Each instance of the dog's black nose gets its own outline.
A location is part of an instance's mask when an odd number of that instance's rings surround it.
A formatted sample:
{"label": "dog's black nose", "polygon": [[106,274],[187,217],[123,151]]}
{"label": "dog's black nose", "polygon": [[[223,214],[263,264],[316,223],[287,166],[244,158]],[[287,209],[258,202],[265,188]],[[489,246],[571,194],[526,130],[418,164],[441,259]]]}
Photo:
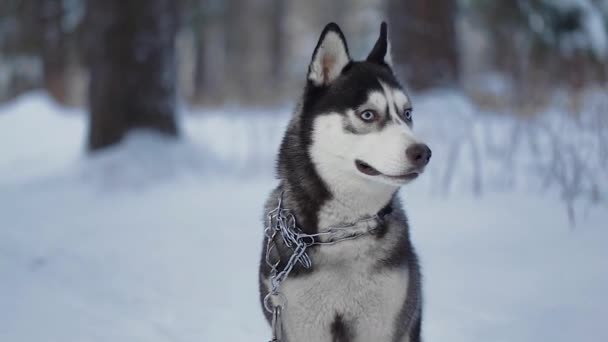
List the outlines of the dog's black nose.
{"label": "dog's black nose", "polygon": [[432,152],[428,146],[424,144],[417,143],[410,146],[406,149],[406,156],[415,167],[423,167],[427,165],[431,157]]}

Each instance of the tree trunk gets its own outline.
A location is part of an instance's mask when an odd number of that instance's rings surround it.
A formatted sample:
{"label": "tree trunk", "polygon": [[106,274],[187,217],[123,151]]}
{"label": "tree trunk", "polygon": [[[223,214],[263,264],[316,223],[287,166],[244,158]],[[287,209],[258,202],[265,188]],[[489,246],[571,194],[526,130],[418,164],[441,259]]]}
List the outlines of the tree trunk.
{"label": "tree trunk", "polygon": [[96,150],[119,142],[126,132],[134,128],[148,128],[172,136],[177,136],[178,130],[175,115],[176,79],[175,52],[174,44],[177,27],[177,3],[172,0],[89,0],[87,4],[87,22],[90,29],[87,45],[90,73],[89,99],[90,105],[89,150]]}
{"label": "tree trunk", "polygon": [[268,11],[271,6],[271,0],[227,0],[226,7],[225,33],[226,37],[226,70],[229,96],[238,99],[245,104],[264,104],[271,96],[273,87],[268,78],[272,71],[272,51],[271,40],[272,20],[268,19],[269,15]]}
{"label": "tree trunk", "polygon": [[66,35],[63,31],[62,26],[62,22],[64,19],[64,9],[62,0],[47,0],[40,1],[36,9],[38,13],[37,17],[40,21],[40,52],[43,70],[43,84],[48,93],[56,100],[61,103],[65,103],[67,99],[66,77],[67,49]]}
{"label": "tree trunk", "polygon": [[202,3],[202,9],[199,9],[199,17],[195,19],[192,28],[194,36],[194,64],[193,87],[192,102],[199,104],[203,103],[206,104],[217,105],[223,102],[226,88],[227,78],[225,74],[226,67],[225,36],[225,31],[226,5],[221,1],[213,1],[207,0]]}
{"label": "tree trunk", "polygon": [[205,33],[200,29],[194,31],[194,36],[195,60],[193,86],[194,86],[193,99],[196,102],[201,102],[206,92],[205,86],[206,86],[206,77],[205,69],[208,64],[207,57],[208,53],[207,48],[208,44],[206,40]]}
{"label": "tree trunk", "polygon": [[388,10],[393,57],[396,71],[407,81],[408,86],[416,90],[423,90],[435,87],[452,86],[458,82],[459,67],[458,48],[455,25],[456,9],[456,0],[390,0]]}
{"label": "tree trunk", "polygon": [[271,8],[271,19],[272,23],[271,30],[271,76],[274,86],[274,96],[279,99],[280,97],[283,86],[283,71],[284,43],[283,38],[284,34],[285,0],[273,0]]}

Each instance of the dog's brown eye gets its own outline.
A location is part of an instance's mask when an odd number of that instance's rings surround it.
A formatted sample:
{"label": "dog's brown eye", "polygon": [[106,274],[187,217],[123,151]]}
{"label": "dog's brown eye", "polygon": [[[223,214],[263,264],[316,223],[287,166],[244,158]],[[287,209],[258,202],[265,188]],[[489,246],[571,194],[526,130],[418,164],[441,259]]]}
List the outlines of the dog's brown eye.
{"label": "dog's brown eye", "polygon": [[359,115],[362,120],[366,122],[371,122],[375,120],[377,116],[375,112],[371,110],[366,110],[362,112]]}

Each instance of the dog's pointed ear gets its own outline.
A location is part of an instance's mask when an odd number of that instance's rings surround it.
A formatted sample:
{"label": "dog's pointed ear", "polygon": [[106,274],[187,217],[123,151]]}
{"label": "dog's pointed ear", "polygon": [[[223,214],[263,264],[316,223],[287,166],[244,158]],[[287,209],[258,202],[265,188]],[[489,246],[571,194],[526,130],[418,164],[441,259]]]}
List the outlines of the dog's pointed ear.
{"label": "dog's pointed ear", "polygon": [[373,48],[367,58],[367,61],[378,64],[385,64],[392,68],[391,45],[388,36],[388,31],[386,22],[382,22],[380,29],[380,35]]}
{"label": "dog's pointed ear", "polygon": [[338,25],[334,23],[329,23],[324,29],[320,37],[312,56],[312,60],[309,66],[308,75],[308,80],[312,82],[315,86],[321,86],[328,85],[336,79],[341,73],[344,67],[350,63],[351,59],[348,50],[347,44],[344,36]]}

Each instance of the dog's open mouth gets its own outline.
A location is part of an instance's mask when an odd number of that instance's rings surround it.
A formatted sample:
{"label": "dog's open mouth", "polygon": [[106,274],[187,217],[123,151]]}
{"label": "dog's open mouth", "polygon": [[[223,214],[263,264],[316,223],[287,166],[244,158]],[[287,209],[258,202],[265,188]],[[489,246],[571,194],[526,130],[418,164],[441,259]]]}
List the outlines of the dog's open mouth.
{"label": "dog's open mouth", "polygon": [[356,168],[362,173],[371,176],[383,176],[391,179],[407,181],[405,180],[413,180],[419,176],[420,171],[416,170],[408,172],[402,175],[390,175],[384,174],[374,168],[370,165],[362,161],[357,159],[355,162]]}

